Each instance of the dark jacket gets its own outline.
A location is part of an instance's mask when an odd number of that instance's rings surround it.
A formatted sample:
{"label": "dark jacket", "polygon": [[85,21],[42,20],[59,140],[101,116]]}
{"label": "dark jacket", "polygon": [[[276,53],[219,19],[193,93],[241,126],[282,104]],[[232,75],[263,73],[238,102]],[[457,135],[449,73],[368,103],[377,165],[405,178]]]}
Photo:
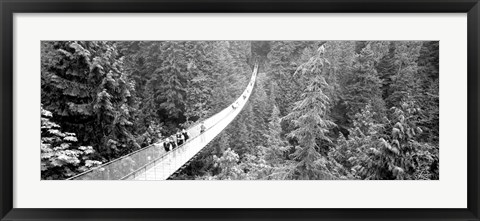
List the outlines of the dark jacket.
{"label": "dark jacket", "polygon": [[188,132],[183,132],[185,133],[182,133],[184,137],[185,140],[189,139]]}
{"label": "dark jacket", "polygon": [[170,142],[164,142],[163,144],[165,151],[169,151],[171,149],[170,146],[171,145]]}

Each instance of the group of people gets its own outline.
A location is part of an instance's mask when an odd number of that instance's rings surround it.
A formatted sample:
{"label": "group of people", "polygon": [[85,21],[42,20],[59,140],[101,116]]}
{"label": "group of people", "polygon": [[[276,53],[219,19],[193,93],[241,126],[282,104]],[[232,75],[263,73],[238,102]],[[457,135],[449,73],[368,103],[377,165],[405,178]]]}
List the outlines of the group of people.
{"label": "group of people", "polygon": [[232,107],[234,110],[239,107],[239,105],[238,101],[234,103],[233,102]]}
{"label": "group of people", "polygon": [[184,129],[180,130],[177,130],[177,133],[174,134],[169,137],[166,138],[163,144],[165,151],[170,151],[180,146],[186,142],[189,138],[189,136],[188,132]]}
{"label": "group of people", "polygon": [[[167,137],[163,143],[163,146],[166,152],[168,152],[173,150],[187,142],[188,139],[190,139],[190,135],[185,129],[177,130],[177,133],[174,134],[169,137]],[[201,142],[205,142],[205,138],[203,134],[206,130],[206,128],[203,121],[200,125],[200,130]]]}

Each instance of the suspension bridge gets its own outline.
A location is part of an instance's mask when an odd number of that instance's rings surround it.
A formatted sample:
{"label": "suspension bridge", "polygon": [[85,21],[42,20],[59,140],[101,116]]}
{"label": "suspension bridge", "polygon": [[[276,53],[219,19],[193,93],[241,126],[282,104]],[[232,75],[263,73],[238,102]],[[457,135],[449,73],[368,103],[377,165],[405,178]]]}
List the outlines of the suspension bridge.
{"label": "suspension bridge", "polygon": [[202,122],[207,129],[202,133],[200,133],[200,122],[187,129],[190,138],[182,145],[170,151],[166,152],[163,147],[163,141],[151,145],[104,164],[70,178],[67,180],[165,180],[174,174],[179,171],[198,155],[202,149],[227,127],[236,117],[241,111],[248,101],[254,87],[258,69],[258,65],[255,65],[251,78],[246,88],[240,96],[229,106]]}

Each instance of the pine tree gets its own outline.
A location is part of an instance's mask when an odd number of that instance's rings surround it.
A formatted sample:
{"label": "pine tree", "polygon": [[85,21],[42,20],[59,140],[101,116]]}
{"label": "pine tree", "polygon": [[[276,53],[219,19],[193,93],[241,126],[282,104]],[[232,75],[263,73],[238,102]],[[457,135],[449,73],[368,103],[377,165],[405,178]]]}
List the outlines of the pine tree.
{"label": "pine tree", "polygon": [[392,83],[390,84],[390,88],[392,92],[386,99],[387,104],[388,104],[392,107],[401,105],[402,100],[410,96],[417,96],[421,93],[419,81],[417,77],[417,70],[418,70],[416,61],[417,61],[419,54],[421,43],[417,42],[397,42],[396,44],[395,61],[397,69],[396,74],[392,76]]}
{"label": "pine tree", "polygon": [[284,155],[287,149],[287,144],[282,139],[281,135],[282,131],[281,124],[281,120],[279,116],[280,112],[276,106],[274,106],[271,114],[270,121],[268,127],[268,133],[266,134],[268,151],[267,152],[267,160],[274,165],[284,161],[285,159]]}
{"label": "pine tree", "polygon": [[429,81],[435,80],[439,78],[439,41],[425,41],[427,42],[422,42],[417,63],[419,67],[418,70],[423,79],[423,83],[428,85]]}
{"label": "pine tree", "polygon": [[228,51],[229,53],[232,57],[233,65],[232,67],[234,72],[238,75],[243,75],[247,77],[250,77],[252,68],[251,68],[249,63],[249,59],[252,55],[251,48],[251,42],[249,41],[228,41]]}
{"label": "pine tree", "polygon": [[249,117],[251,128],[249,128],[252,132],[253,146],[266,146],[266,140],[263,135],[268,131],[267,125],[272,106],[266,92],[265,87],[266,81],[266,77],[263,73],[257,74],[257,79],[251,96],[248,102],[252,104],[252,115]]}
{"label": "pine tree", "polygon": [[[396,64],[395,63],[395,54],[396,50],[395,41],[394,43],[393,41],[389,43],[389,48],[388,53],[381,58],[379,63],[376,65],[376,69],[382,81],[382,97],[384,100],[390,97],[394,91],[391,87],[393,81],[393,77],[397,72],[398,68]],[[391,107],[393,105],[388,103],[386,105],[387,107]]]}
{"label": "pine tree", "polygon": [[251,130],[252,126],[252,121],[253,113],[251,105],[249,101],[244,107],[242,111],[234,122],[232,126],[228,128],[228,131],[231,136],[231,148],[241,157],[246,153],[250,152],[254,146],[254,140],[252,139],[253,135],[252,135],[254,131]]}
{"label": "pine tree", "polygon": [[189,48],[187,70],[190,79],[187,81],[186,108],[184,114],[187,121],[206,118],[212,114],[211,105],[212,96],[215,82],[211,76],[214,69],[214,57],[215,49],[212,42],[188,42]]}
{"label": "pine tree", "polygon": [[185,54],[185,42],[168,41],[166,42],[162,42],[159,46],[160,51],[162,51],[162,56],[157,59],[157,62],[161,64],[156,68],[152,74],[153,76],[147,84],[147,90],[152,93],[152,101],[159,104],[158,108],[164,111],[169,116],[177,118],[185,111],[186,86],[188,77],[186,72],[187,66],[187,62]]}
{"label": "pine tree", "polygon": [[80,145],[92,145],[101,158],[110,159],[124,154],[136,148],[132,133],[132,116],[130,112],[134,111],[135,101],[132,96],[135,86],[123,69],[123,60],[120,56],[114,42],[102,42],[90,41],[86,42],[68,41],[42,42],[42,101],[45,109],[52,112],[55,120],[62,128],[76,134]]}
{"label": "pine tree", "polygon": [[433,41],[431,42],[423,42],[417,62],[418,66],[418,78],[420,78],[421,91],[419,95],[419,103],[423,103],[424,116],[418,124],[424,129],[424,133],[422,135],[422,140],[433,142],[438,144],[439,140],[439,95],[438,97],[439,89],[439,41]]}
{"label": "pine tree", "polygon": [[268,55],[269,63],[269,67],[267,67],[267,73],[269,77],[269,81],[275,82],[277,87],[277,98],[276,102],[281,113],[288,113],[291,109],[291,104],[297,100],[298,100],[301,91],[298,90],[302,85],[294,75],[297,66],[294,55],[295,51],[295,46],[294,42],[282,41],[271,42],[271,49]]}
{"label": "pine tree", "polygon": [[300,100],[296,102],[292,112],[283,119],[291,121],[296,128],[288,134],[289,137],[295,139],[298,143],[296,150],[293,154],[293,158],[297,162],[292,170],[288,172],[287,177],[294,179],[330,179],[334,178],[327,167],[327,161],[325,157],[320,154],[322,147],[325,143],[331,142],[327,135],[328,129],[335,124],[328,119],[327,111],[329,110],[330,101],[323,91],[329,87],[323,77],[323,73],[325,62],[321,55],[317,55],[313,59],[301,66],[296,74],[300,74],[311,79],[311,83],[305,88]]}
{"label": "pine tree", "polygon": [[334,95],[332,99],[332,108],[330,113],[332,119],[337,126],[336,130],[346,132],[346,128],[350,125],[350,120],[348,116],[348,110],[346,105],[344,101],[345,87],[347,85],[347,81],[353,73],[351,68],[355,59],[355,42],[351,41],[329,41],[326,49],[325,56],[331,63],[331,71],[333,76],[335,76],[332,93]]}
{"label": "pine tree", "polygon": [[347,82],[347,86],[345,87],[344,98],[346,104],[348,108],[348,115],[350,119],[354,119],[355,114],[358,113],[369,104],[373,107],[373,111],[377,114],[376,119],[380,120],[384,114],[384,103],[381,96],[382,94],[381,87],[382,83],[375,69],[374,53],[371,49],[370,44],[367,44],[365,48],[363,48],[360,54],[356,56],[352,69],[352,74]]}
{"label": "pine tree", "polygon": [[[234,57],[230,54],[229,49],[229,43],[225,41],[214,42],[215,52],[215,61],[216,67],[212,73],[213,75],[212,77],[214,82],[212,94],[212,101],[211,105],[213,109],[213,113],[215,113],[230,105],[243,91],[247,83],[251,73],[251,70],[245,70],[241,68],[234,68]],[[245,66],[241,67],[249,68]]]}

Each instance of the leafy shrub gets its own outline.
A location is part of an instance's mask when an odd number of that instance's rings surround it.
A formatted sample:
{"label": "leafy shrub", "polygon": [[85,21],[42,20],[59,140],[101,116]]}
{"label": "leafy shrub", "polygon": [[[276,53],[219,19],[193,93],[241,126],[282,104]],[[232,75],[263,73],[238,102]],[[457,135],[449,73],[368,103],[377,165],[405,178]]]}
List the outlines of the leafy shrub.
{"label": "leafy shrub", "polygon": [[85,171],[90,168],[101,164],[101,162],[95,160],[91,160],[91,156],[95,152],[91,146],[75,146],[74,143],[77,142],[77,138],[74,133],[62,132],[60,126],[50,120],[52,113],[42,108],[41,109],[41,165],[41,175],[42,179],[64,179]]}

